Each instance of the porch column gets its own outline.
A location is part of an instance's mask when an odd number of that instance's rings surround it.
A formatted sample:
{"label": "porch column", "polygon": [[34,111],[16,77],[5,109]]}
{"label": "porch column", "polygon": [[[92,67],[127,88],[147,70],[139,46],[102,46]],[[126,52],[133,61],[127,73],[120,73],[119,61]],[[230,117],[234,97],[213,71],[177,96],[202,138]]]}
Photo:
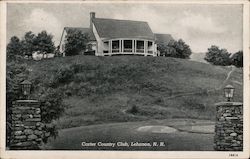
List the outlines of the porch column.
{"label": "porch column", "polygon": [[156,55],[156,46],[154,41],[152,42],[153,50],[153,55]]}
{"label": "porch column", "polygon": [[148,41],[144,40],[144,53],[147,53],[147,42]]}
{"label": "porch column", "polygon": [[135,54],[137,51],[136,52],[137,49],[137,40],[135,40]]}
{"label": "porch column", "polygon": [[112,53],[112,40],[110,40],[110,53]]}
{"label": "porch column", "polygon": [[135,47],[135,40],[132,40],[132,53],[136,52],[134,51]]}
{"label": "porch column", "polygon": [[122,38],[121,43],[121,51],[123,54],[124,50],[124,40]]}
{"label": "porch column", "polygon": [[111,41],[109,39],[108,44],[108,51],[110,54],[111,50],[111,45],[110,47]]}
{"label": "porch column", "polygon": [[123,40],[119,40],[119,53],[123,52],[121,51],[122,49],[121,47],[122,43],[121,45],[122,41]]}

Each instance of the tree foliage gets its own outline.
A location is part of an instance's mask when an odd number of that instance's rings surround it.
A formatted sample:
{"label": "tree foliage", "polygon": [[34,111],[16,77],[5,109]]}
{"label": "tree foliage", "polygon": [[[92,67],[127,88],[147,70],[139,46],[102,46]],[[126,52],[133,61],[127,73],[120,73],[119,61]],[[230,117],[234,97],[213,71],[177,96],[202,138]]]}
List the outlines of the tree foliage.
{"label": "tree foliage", "polygon": [[231,55],[226,49],[221,49],[217,46],[213,45],[209,48],[208,47],[208,52],[206,52],[206,55],[204,59],[208,62],[215,65],[219,65],[226,66],[231,64],[230,54]]}
{"label": "tree foliage", "polygon": [[7,46],[7,60],[14,60],[21,57],[22,55],[22,46],[21,42],[19,38],[15,36],[13,36],[10,40],[10,41]]}
{"label": "tree foliage", "polygon": [[55,51],[55,48],[53,40],[52,42],[53,37],[52,35],[47,33],[46,31],[41,31],[43,32],[39,33],[38,34],[34,39],[33,41],[34,51],[38,51],[47,53],[51,53]]}
{"label": "tree foliage", "polygon": [[235,65],[237,67],[243,67],[243,51],[239,51],[234,54],[233,55],[231,59],[233,65]]}
{"label": "tree foliage", "polygon": [[54,52],[55,48],[53,40],[53,36],[45,31],[42,31],[37,35],[30,31],[28,33],[27,31],[21,41],[17,36],[13,36],[7,46],[7,60],[13,60],[17,58],[18,57],[22,57],[26,56],[30,57],[34,51],[38,51],[42,53],[49,53]]}
{"label": "tree foliage", "polygon": [[191,57],[189,56],[193,53],[192,52],[190,48],[189,45],[188,45],[181,39],[177,40],[179,41],[172,40],[167,44],[158,44],[158,49],[160,52],[161,56],[165,56],[178,58],[182,58],[187,59]]}
{"label": "tree foliage", "polygon": [[36,35],[30,31],[28,32],[26,32],[22,41],[21,40],[22,48],[23,55],[32,56],[32,54],[35,48],[34,43],[34,41],[36,37]]}
{"label": "tree foliage", "polygon": [[82,33],[81,31],[74,29],[70,30],[69,30],[67,35],[66,35],[65,52],[66,56],[78,55],[81,52],[87,48],[87,44],[89,41],[89,35],[86,33]]}

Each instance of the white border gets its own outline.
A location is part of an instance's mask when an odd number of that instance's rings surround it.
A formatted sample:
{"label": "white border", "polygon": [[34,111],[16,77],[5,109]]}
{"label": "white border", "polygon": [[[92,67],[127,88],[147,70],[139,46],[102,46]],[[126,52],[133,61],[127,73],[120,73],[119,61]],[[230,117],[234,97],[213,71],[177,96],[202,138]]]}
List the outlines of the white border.
{"label": "white border", "polygon": [[[194,0],[190,1],[186,0],[170,1],[161,1],[157,0],[137,1],[43,1],[37,0],[39,1],[4,1],[0,2],[0,30],[1,35],[0,42],[0,58],[1,62],[0,73],[0,80],[1,78],[0,87],[1,88],[0,95],[1,107],[0,124],[1,128],[0,131],[1,135],[0,146],[0,158],[26,158],[67,158],[108,158],[112,159],[123,158],[121,159],[130,158],[141,158],[145,159],[152,158],[200,158],[230,158],[228,154],[238,154],[238,157],[230,157],[233,158],[249,158],[249,102],[250,104],[249,97],[249,60],[250,62],[249,55],[249,1],[245,0]],[[231,152],[209,151],[5,151],[5,113],[6,109],[5,106],[6,98],[5,93],[6,85],[5,81],[6,59],[5,55],[6,53],[6,44],[7,42],[3,39],[6,39],[6,3],[22,3],[153,3],[176,4],[243,4],[243,41],[244,63],[244,115],[244,152]]]}

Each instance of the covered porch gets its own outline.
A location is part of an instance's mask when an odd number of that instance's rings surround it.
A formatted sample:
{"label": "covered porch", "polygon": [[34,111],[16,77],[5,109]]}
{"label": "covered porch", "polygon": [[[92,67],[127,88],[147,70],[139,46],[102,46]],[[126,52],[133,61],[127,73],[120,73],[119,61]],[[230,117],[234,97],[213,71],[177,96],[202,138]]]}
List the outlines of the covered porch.
{"label": "covered porch", "polygon": [[151,40],[139,39],[110,39],[112,40],[108,40],[104,41],[104,46],[103,55],[111,55],[128,54],[132,54],[148,56],[156,56],[156,46],[155,42]]}

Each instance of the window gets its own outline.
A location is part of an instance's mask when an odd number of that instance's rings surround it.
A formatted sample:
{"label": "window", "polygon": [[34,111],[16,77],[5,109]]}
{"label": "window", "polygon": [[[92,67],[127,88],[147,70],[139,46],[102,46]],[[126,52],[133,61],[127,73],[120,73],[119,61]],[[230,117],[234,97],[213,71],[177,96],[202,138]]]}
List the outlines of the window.
{"label": "window", "polygon": [[115,52],[119,52],[119,40],[114,40],[116,41],[112,41],[112,53]]}
{"label": "window", "polygon": [[153,53],[153,42],[149,41],[148,42],[148,53]]}
{"label": "window", "polygon": [[109,41],[105,41],[104,44],[104,48],[103,53],[109,53]]}
{"label": "window", "polygon": [[140,40],[139,40],[137,41],[136,42],[136,52],[143,53],[144,51],[144,41]]}
{"label": "window", "polygon": [[132,40],[124,40],[124,52],[132,52]]}

